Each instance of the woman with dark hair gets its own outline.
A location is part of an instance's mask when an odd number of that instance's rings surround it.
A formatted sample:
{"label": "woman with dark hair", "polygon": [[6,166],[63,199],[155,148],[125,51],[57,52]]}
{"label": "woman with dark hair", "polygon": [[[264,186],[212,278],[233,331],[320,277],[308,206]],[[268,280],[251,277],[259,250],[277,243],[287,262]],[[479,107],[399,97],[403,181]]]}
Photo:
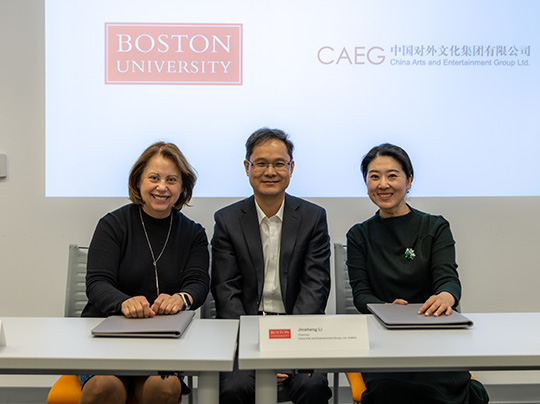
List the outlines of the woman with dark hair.
{"label": "woman with dark hair", "polygon": [[[389,144],[382,144],[371,149],[363,159],[361,169],[370,199],[379,209],[373,217],[352,227],[347,234],[347,263],[355,306],[362,313],[369,314],[367,303],[390,303],[395,304],[422,303],[419,313],[428,316],[449,315],[458,304],[461,296],[461,286],[455,260],[455,245],[448,222],[441,216],[431,215],[414,209],[405,202],[405,197],[411,186],[413,178],[413,169],[409,156],[402,148]],[[362,404],[405,403],[464,403],[479,404],[488,402],[489,398],[482,384],[472,379],[469,372],[397,372],[393,373],[363,373],[366,389],[362,397]]]}
{"label": "woman with dark hair", "polygon": [[[82,317],[102,317],[121,314],[127,317],[140,318],[172,314],[185,310],[193,310],[204,304],[209,288],[209,258],[207,236],[202,226],[189,219],[179,211],[189,202],[196,179],[194,171],[178,148],[172,143],[158,142],[146,149],[132,168],[129,178],[129,197],[133,203],[122,207],[104,216],[98,223],[89,248],[86,283],[88,302],[82,313]],[[188,394],[189,390],[178,377],[162,378],[158,376],[141,377],[107,376],[80,376],[82,388],[81,403],[125,403],[129,390],[133,391],[139,404],[164,403],[178,403],[182,394]]]}

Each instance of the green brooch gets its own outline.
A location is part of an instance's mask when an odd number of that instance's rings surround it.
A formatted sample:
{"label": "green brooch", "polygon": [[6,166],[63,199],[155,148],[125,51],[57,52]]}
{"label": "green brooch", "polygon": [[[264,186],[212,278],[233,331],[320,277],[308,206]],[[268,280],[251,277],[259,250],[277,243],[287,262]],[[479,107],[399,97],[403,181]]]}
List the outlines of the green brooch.
{"label": "green brooch", "polygon": [[413,260],[416,256],[413,249],[411,248],[406,248],[405,253],[405,258],[409,260]]}

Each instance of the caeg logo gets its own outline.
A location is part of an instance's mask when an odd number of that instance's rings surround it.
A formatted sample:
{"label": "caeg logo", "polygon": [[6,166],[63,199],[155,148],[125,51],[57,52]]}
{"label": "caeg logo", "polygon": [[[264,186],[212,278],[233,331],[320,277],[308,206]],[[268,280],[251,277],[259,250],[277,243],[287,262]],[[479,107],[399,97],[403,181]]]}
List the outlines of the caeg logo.
{"label": "caeg logo", "polygon": [[269,339],[290,339],[291,337],[291,330],[289,329],[269,329]]}
{"label": "caeg logo", "polygon": [[236,24],[123,23],[105,23],[105,84],[211,84],[242,85],[242,24]]}

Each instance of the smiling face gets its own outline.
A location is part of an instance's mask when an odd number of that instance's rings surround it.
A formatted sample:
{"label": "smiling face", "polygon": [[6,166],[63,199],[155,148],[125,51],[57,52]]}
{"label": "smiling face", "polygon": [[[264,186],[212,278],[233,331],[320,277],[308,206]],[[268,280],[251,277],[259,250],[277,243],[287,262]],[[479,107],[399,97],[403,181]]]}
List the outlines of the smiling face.
{"label": "smiling face", "polygon": [[143,211],[154,218],[164,218],[170,215],[174,205],[178,200],[182,191],[182,178],[180,172],[172,160],[164,157],[160,154],[156,154],[147,163],[139,182],[139,189],[143,203]]}
{"label": "smiling face", "polygon": [[[294,169],[294,161],[291,161],[286,145],[282,140],[272,139],[259,144],[254,147],[249,160],[244,161],[246,171],[255,196],[257,200],[273,198],[282,200],[290,181],[290,178]],[[267,165],[263,168],[257,166],[263,166],[263,162]],[[281,163],[285,163],[285,166],[280,167]]]}
{"label": "smiling face", "polygon": [[412,177],[407,179],[406,175],[402,167],[398,161],[392,157],[386,156],[378,156],[372,160],[368,167],[366,181],[369,196],[372,202],[380,208],[379,215],[383,217],[402,216],[410,211],[404,200],[407,192],[411,188]]}

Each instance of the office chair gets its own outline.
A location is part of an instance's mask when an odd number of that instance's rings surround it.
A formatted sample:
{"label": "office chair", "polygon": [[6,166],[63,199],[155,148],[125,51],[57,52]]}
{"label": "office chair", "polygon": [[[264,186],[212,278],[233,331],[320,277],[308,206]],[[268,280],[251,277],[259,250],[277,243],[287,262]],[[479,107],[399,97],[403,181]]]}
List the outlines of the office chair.
{"label": "office chair", "polygon": [[[82,311],[87,302],[85,281],[87,257],[87,248],[71,244],[69,247],[68,268],[66,294],[64,313],[65,317],[80,317]],[[78,404],[81,394],[81,387],[79,379],[76,375],[62,375],[55,383],[49,392],[47,400],[47,404]]]}
{"label": "office chair", "polygon": [[[69,249],[68,269],[65,308],[65,317],[80,317],[81,313],[87,302],[86,289],[86,281],[87,247],[79,247],[78,245],[70,244]],[[81,385],[77,375],[62,375],[50,389],[47,399],[47,404],[78,404],[81,396]],[[137,404],[134,394],[130,393],[127,400],[126,404]]]}
{"label": "office chair", "polygon": [[[351,286],[350,287],[348,272],[346,262],[346,245],[339,243],[334,243],[334,267],[336,295],[336,314],[360,314],[354,305]],[[362,394],[366,389],[363,378],[360,372],[347,372],[346,375],[351,387],[352,396],[354,403],[360,403]],[[339,373],[334,373],[334,397],[336,397],[336,392],[339,388]]]}

